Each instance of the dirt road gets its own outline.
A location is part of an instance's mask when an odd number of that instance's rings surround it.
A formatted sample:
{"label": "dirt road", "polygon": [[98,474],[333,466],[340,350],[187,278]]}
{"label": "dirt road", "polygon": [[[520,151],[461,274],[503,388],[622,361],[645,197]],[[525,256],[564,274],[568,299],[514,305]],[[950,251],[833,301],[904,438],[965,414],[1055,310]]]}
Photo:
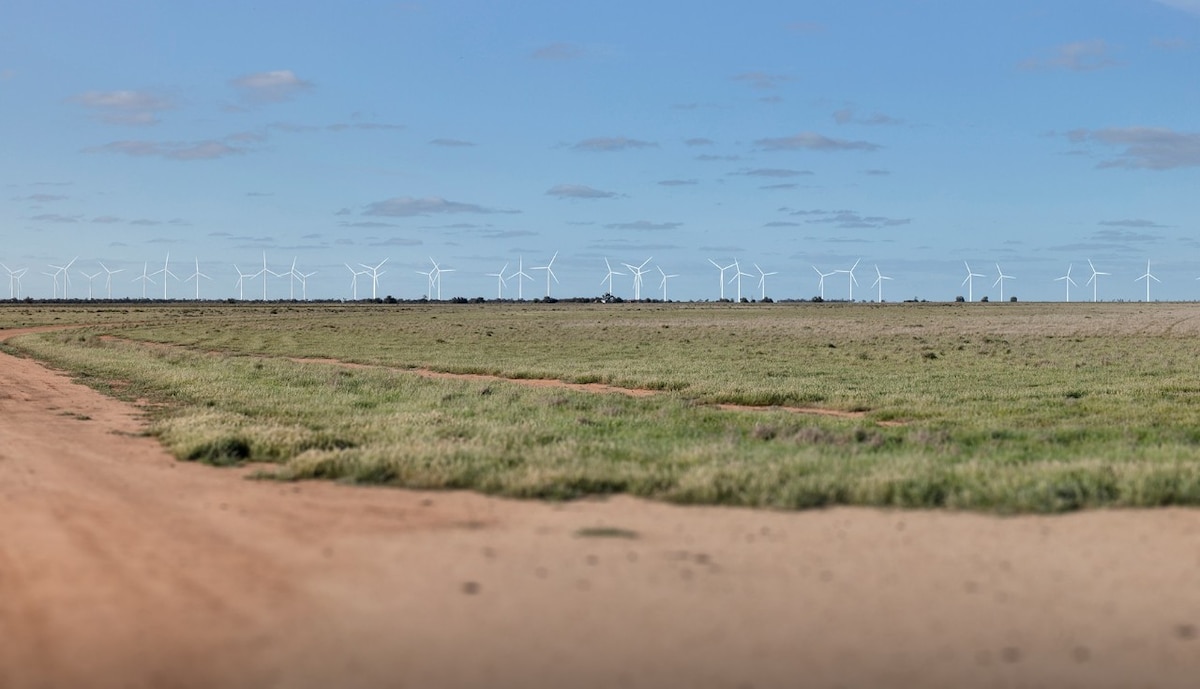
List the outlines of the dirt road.
{"label": "dirt road", "polygon": [[178,463],[146,436],[136,411],[30,362],[0,354],[0,687],[642,687],[1077,687],[1194,686],[1200,674],[1200,511],[1102,512],[1047,518],[837,509],[799,514],[658,505],[626,498],[555,505],[499,500],[468,494],[354,488],[323,483],[284,484],[244,479],[244,472]]}

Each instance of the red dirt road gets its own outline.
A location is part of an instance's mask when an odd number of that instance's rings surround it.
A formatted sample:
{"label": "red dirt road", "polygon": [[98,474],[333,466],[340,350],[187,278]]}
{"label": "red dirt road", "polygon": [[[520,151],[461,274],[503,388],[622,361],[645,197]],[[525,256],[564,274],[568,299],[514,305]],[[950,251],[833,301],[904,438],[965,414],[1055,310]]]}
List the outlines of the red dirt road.
{"label": "red dirt road", "polygon": [[[137,412],[31,362],[0,354],[0,687],[7,689],[74,687],[926,687],[1191,687],[1200,675],[1200,511],[1097,512],[1056,517],[998,518],[980,515],[847,509],[794,513],[664,506],[626,498],[555,505],[499,500],[474,495],[250,481],[240,472],[179,463],[144,436]],[[637,538],[579,536],[591,526],[630,530]]]}

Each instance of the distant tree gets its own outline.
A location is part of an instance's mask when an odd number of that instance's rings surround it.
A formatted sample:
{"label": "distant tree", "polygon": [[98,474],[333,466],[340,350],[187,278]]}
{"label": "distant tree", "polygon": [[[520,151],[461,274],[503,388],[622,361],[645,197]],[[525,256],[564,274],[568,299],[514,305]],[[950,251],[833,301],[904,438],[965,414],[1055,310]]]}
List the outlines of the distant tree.
{"label": "distant tree", "polygon": [[1009,300],[1011,302],[1016,303],[1018,300],[1019,299],[1015,296],[1011,296]]}
{"label": "distant tree", "polygon": [[955,297],[955,302],[961,303],[965,302],[965,297],[964,297],[960,295]]}

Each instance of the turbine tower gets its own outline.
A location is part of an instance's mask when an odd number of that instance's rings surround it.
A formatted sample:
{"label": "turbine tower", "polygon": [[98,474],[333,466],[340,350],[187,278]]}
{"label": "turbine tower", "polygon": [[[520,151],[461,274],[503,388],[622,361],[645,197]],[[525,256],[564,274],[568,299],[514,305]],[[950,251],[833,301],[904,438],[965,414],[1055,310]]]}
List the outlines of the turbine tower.
{"label": "turbine tower", "polygon": [[523,285],[522,280],[524,279],[533,280],[533,277],[524,272],[523,267],[523,257],[519,257],[519,267],[517,272],[509,277],[516,277],[518,286],[518,301],[523,301]]}
{"label": "turbine tower", "polygon": [[1150,262],[1148,259],[1147,264],[1147,272],[1142,276],[1135,279],[1135,281],[1146,280],[1146,303],[1150,302],[1151,299],[1150,294],[1151,280],[1162,283],[1158,278],[1152,275],[1150,267]]}
{"label": "turbine tower", "polygon": [[112,282],[112,275],[123,271],[124,269],[111,270],[107,268],[103,262],[98,262],[106,274],[106,283],[105,283],[107,298],[111,300],[112,296],[111,292]]}
{"label": "turbine tower", "polygon": [[778,274],[779,271],[765,272],[759,267],[757,263],[753,263],[754,266],[760,275],[758,284],[760,288],[760,301],[766,300],[765,277]]}
{"label": "turbine tower", "polygon": [[968,286],[968,295],[967,299],[968,303],[973,301],[973,277],[986,277],[982,274],[975,274],[970,268],[968,263],[964,261],[967,271],[967,275],[962,284]]}
{"label": "turbine tower", "polygon": [[141,281],[143,289],[142,300],[147,299],[147,284],[155,282],[147,272],[148,270],[148,262],[144,262],[143,274],[133,279],[134,282]]}
{"label": "turbine tower", "polygon": [[1097,271],[1090,258],[1088,260],[1092,274],[1086,284],[1092,284],[1093,288],[1093,302],[1098,301],[1098,275],[1110,275],[1110,273]]}
{"label": "turbine tower", "polygon": [[884,276],[880,271],[877,264],[875,268],[877,275],[877,279],[871,286],[876,287],[878,288],[877,304],[883,302],[882,296],[883,282],[887,280],[892,280],[893,278],[888,276]]}
{"label": "turbine tower", "polygon": [[627,263],[623,265],[629,269],[634,278],[634,292],[635,290],[634,301],[641,301],[640,290],[643,283],[642,276],[648,271],[644,268],[652,258],[647,258],[643,263],[636,266]]}
{"label": "turbine tower", "polygon": [[726,283],[724,279],[725,271],[736,266],[732,264],[726,266],[722,266],[714,261],[713,259],[709,259],[709,262],[720,271],[719,283],[720,287],[720,300],[724,301],[725,297],[724,292],[724,287]]}
{"label": "turbine tower", "polygon": [[365,269],[365,274],[369,274],[372,279],[372,300],[377,299],[377,295],[378,277],[385,272],[380,270],[389,258],[386,258],[375,266],[371,266],[364,264],[359,265]]}
{"label": "turbine tower", "polygon": [[8,274],[10,283],[10,299],[19,299],[21,295],[20,281],[26,272],[28,268],[15,269],[11,269],[6,265],[0,263],[0,267],[3,267]]}
{"label": "turbine tower", "polygon": [[246,279],[253,279],[256,274],[243,273],[238,266],[234,263],[235,270],[238,274],[238,279],[235,285],[239,291],[239,295],[238,299],[244,301],[244,284]]}
{"label": "turbine tower", "polygon": [[263,279],[263,302],[267,301],[267,292],[268,276],[280,277],[284,275],[271,270],[268,268],[266,255],[264,250],[263,255],[263,266],[261,270],[250,277],[255,278],[261,276]]}
{"label": "turbine tower", "polygon": [[608,286],[607,294],[613,295],[613,283],[612,279],[614,275],[624,275],[624,273],[617,272],[613,270],[606,256],[604,259],[606,265],[607,273],[606,277],[602,279],[600,284],[603,285],[607,280]]}
{"label": "turbine tower", "polygon": [[746,273],[740,269],[740,263],[735,259],[734,263],[735,273],[733,277],[728,281],[732,284],[736,279],[737,285],[737,303],[741,303],[742,299],[742,277],[754,277],[750,274]]}
{"label": "turbine tower", "polygon": [[1057,281],[1064,281],[1066,289],[1066,302],[1070,303],[1070,289],[1071,285],[1078,286],[1071,277],[1071,272],[1074,264],[1069,264],[1067,273],[1063,276],[1054,279]]}
{"label": "turbine tower", "polygon": [[302,300],[307,302],[307,279],[317,274],[319,271],[315,271],[308,273],[303,273],[301,272],[296,274],[298,280],[300,280],[302,288]]}
{"label": "turbine tower", "polygon": [[497,300],[503,300],[503,290],[507,283],[507,279],[504,274],[507,269],[509,264],[505,263],[501,270],[497,273],[491,274],[486,274],[486,276],[497,278],[498,293]]}
{"label": "turbine tower", "polygon": [[1016,279],[1012,276],[1006,275],[1002,272],[997,262],[996,266],[998,273],[998,277],[993,286],[999,285],[1000,289],[1000,301],[1004,302],[1004,280],[1009,279]]}
{"label": "turbine tower", "polygon": [[844,272],[849,274],[849,301],[853,303],[853,287],[858,283],[854,275],[854,271],[857,267],[861,260],[862,259],[857,259],[850,270],[840,270],[834,272]]}
{"label": "turbine tower", "polygon": [[89,301],[93,299],[93,291],[92,287],[94,279],[100,276],[101,272],[97,272],[93,274],[85,273],[81,271],[81,274],[88,279],[88,296],[87,298]]}
{"label": "turbine tower", "polygon": [[559,282],[557,277],[552,270],[552,266],[558,252],[556,251],[548,263],[544,266],[539,266],[531,267],[532,270],[546,270],[546,298],[551,298],[551,279],[553,278],[554,282]]}
{"label": "turbine tower", "polygon": [[164,268],[150,275],[157,275],[162,274],[164,284],[163,299],[167,301],[167,291],[168,277],[174,277],[177,281],[179,278],[174,273],[169,270],[169,253],[168,251],[164,263]]}
{"label": "turbine tower", "polygon": [[347,264],[344,264],[352,274],[352,290],[353,300],[358,301],[357,290],[357,280],[360,275],[367,274],[367,271],[356,271]]}
{"label": "turbine tower", "polygon": [[824,301],[825,297],[824,292],[825,278],[834,275],[837,271],[826,273],[821,272],[814,264],[813,269],[819,276],[819,281],[818,285],[819,289],[819,294],[822,301]]}
{"label": "turbine tower", "polygon": [[678,277],[678,274],[667,274],[662,270],[661,266],[656,266],[662,276],[662,279],[660,285],[662,289],[664,302],[668,301],[667,283],[670,278]]}

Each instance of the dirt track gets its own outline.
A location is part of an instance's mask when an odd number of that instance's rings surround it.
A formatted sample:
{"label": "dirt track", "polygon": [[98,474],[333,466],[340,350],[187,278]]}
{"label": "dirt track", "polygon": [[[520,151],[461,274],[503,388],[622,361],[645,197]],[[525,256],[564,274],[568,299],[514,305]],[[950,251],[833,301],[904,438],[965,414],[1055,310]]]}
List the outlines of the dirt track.
{"label": "dirt track", "polygon": [[[542,686],[715,687],[1194,686],[1200,673],[1200,511],[1173,510],[1014,518],[848,509],[793,514],[657,505],[625,498],[555,505],[497,500],[469,494],[351,488],[322,483],[283,484],[245,480],[240,472],[178,463],[141,432],[137,412],[30,362],[0,354],[0,687],[538,687]],[[609,526],[637,533],[637,538],[581,537],[580,529]]]}

